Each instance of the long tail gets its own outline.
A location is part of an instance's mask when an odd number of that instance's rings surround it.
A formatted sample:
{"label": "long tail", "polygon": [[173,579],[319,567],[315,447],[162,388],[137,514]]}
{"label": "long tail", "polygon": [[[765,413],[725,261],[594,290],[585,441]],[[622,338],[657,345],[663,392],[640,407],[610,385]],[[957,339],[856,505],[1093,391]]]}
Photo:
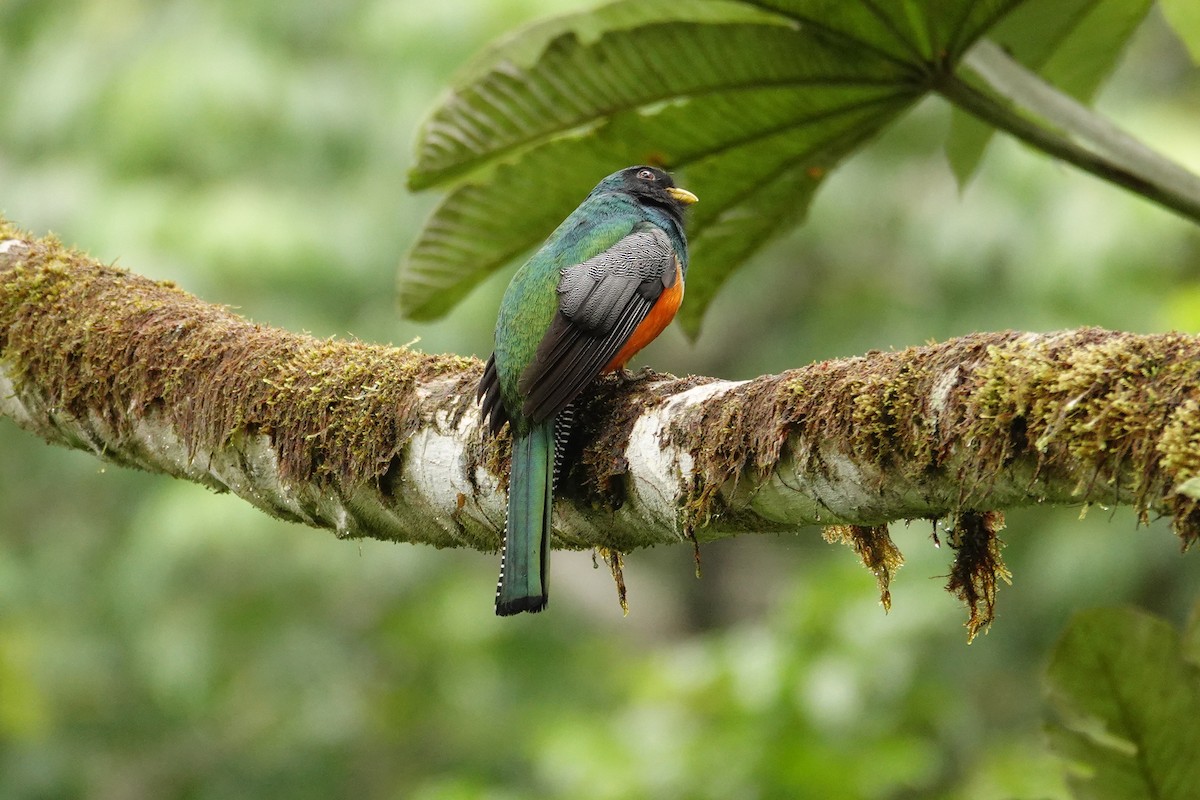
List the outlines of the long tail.
{"label": "long tail", "polygon": [[555,424],[553,418],[532,427],[526,434],[514,436],[508,500],[508,510],[503,554],[496,598],[496,614],[502,616],[513,615],[524,611],[537,612],[546,607],[548,596],[548,574],[554,473],[556,469]]}

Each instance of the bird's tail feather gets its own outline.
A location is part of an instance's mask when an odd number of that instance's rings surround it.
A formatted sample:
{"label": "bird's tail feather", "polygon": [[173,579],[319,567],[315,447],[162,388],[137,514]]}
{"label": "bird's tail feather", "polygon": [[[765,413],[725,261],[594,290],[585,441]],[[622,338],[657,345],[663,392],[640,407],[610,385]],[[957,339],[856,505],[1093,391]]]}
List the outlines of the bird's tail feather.
{"label": "bird's tail feather", "polygon": [[513,441],[506,528],[500,575],[496,597],[496,613],[501,616],[540,611],[547,605],[548,585],[549,537],[551,525],[552,491],[555,468],[555,427],[553,418],[533,427],[522,435],[515,435]]}

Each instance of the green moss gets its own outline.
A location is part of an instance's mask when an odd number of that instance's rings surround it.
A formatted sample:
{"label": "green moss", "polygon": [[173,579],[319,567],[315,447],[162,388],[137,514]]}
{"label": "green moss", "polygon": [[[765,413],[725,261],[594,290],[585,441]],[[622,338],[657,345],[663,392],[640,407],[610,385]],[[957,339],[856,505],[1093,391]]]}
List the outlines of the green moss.
{"label": "green moss", "polygon": [[31,383],[68,414],[99,416],[118,436],[130,434],[132,422],[151,412],[163,414],[192,452],[220,447],[234,436],[268,434],[276,450],[283,478],[349,486],[383,477],[420,422],[416,415],[416,386],[443,375],[449,379],[444,392],[447,405],[469,405],[467,386],[478,379],[480,365],[475,359],[425,355],[404,349],[333,340],[319,340],[253,324],[220,307],[207,304],[166,283],[156,282],[93,262],[49,239],[35,241],[0,277],[0,353],[10,366],[18,384]]}
{"label": "green moss", "polygon": [[29,237],[15,225],[0,215],[0,241],[11,239],[19,239],[23,240]]}
{"label": "green moss", "polygon": [[1178,483],[1200,474],[1200,402],[1195,398],[1189,398],[1181,403],[1172,415],[1157,444],[1157,450],[1162,468],[1174,475]]}
{"label": "green moss", "polygon": [[977,400],[958,432],[963,441],[979,442],[982,467],[994,471],[1022,455],[1035,455],[1039,471],[1078,475],[1081,502],[1095,486],[1105,485],[1129,492],[1140,515],[1146,519],[1153,509],[1169,509],[1186,544],[1198,533],[1181,510],[1171,488],[1194,474],[1200,462],[1195,414],[1189,412],[1200,383],[1200,345],[1194,337],[1177,334],[1143,336],[1092,329],[1083,329],[1056,336],[989,347],[985,361],[974,371],[972,391]]}
{"label": "green moss", "polygon": [[1160,467],[1166,476],[1166,498],[1176,532],[1181,538],[1185,548],[1194,543],[1200,533],[1200,507],[1194,491],[1187,490],[1185,485],[1200,475],[1200,401],[1193,397],[1180,402],[1170,416],[1156,447]]}

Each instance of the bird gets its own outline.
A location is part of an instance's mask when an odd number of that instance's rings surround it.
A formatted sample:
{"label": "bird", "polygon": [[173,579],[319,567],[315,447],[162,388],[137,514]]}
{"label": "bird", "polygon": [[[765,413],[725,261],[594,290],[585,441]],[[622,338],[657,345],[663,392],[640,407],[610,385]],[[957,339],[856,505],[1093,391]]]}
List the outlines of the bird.
{"label": "bird", "polygon": [[695,194],[677,186],[666,170],[644,165],[625,168],[604,178],[515,273],[501,300],[495,328],[493,353],[486,364],[477,392],[483,428],[493,437],[509,425],[512,447],[504,540],[494,610],[499,617],[544,610],[548,601],[548,576],[552,504],[564,447],[573,420],[572,401],[601,374],[624,370],[625,364],[668,326],[682,303],[688,263],[684,210],[698,200]]}

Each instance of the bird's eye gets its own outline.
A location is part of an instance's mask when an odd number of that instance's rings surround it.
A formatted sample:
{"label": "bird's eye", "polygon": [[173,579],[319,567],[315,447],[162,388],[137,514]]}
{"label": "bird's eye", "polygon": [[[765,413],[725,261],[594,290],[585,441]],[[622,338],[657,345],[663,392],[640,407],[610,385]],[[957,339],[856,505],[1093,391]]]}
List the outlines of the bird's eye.
{"label": "bird's eye", "polygon": [[652,171],[648,169],[641,169],[637,175],[638,179],[646,181],[652,181],[656,180],[656,177]]}

